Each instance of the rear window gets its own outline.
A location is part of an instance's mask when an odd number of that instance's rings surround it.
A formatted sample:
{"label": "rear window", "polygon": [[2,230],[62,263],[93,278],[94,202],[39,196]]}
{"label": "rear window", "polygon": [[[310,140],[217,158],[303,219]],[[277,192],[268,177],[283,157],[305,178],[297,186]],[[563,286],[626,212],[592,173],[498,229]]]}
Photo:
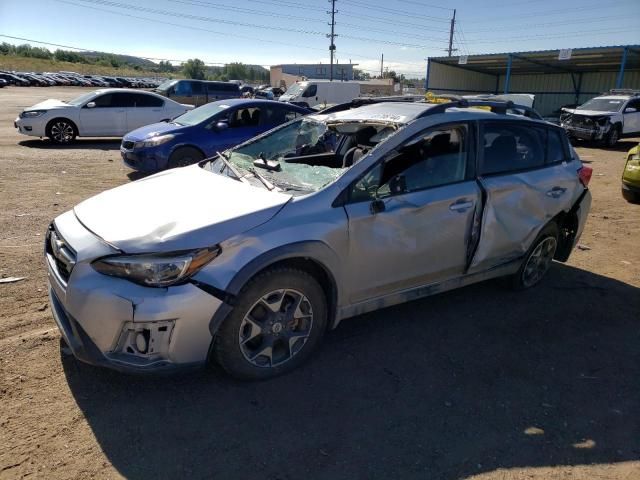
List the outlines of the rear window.
{"label": "rear window", "polygon": [[146,107],[162,107],[164,103],[162,99],[159,98],[152,95],[143,94],[139,93],[134,95],[135,105],[137,108]]}
{"label": "rear window", "polygon": [[562,133],[550,128],[548,131],[547,144],[547,154],[546,163],[550,164],[559,163],[566,160],[568,156],[565,146],[566,139]]}
{"label": "rear window", "polygon": [[488,123],[484,125],[483,138],[484,143],[481,173],[485,175],[504,173],[529,169],[543,166],[545,162],[545,156],[546,134],[545,129],[534,127],[530,125],[519,125],[495,123]]}

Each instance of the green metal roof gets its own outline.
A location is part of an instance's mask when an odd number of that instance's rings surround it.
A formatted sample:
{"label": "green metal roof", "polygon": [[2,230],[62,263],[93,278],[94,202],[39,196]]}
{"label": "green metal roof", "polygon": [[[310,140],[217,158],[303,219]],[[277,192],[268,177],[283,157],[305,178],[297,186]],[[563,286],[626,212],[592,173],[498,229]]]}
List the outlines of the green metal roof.
{"label": "green metal roof", "polygon": [[511,56],[511,75],[568,72],[575,73],[601,71],[619,71],[624,53],[626,48],[625,71],[640,70],[640,45],[628,45],[626,46],[612,46],[581,48],[572,49],[570,58],[565,60],[559,60],[560,50],[552,50],[471,55],[466,58],[466,64],[460,64],[460,57],[431,57],[428,61],[454,66],[472,71],[491,74],[503,74]]}

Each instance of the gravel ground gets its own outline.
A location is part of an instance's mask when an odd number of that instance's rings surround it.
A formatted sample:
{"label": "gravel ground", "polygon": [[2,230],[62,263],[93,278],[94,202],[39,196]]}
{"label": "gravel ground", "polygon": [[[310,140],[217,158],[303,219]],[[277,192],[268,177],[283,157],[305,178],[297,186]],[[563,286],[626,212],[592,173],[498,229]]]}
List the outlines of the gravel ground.
{"label": "gravel ground", "polygon": [[259,478],[284,480],[301,478],[538,479],[639,479],[640,471],[640,206],[629,205],[620,196],[620,177],[626,152],[635,142],[623,141],[612,151],[582,145],[577,150],[593,169],[593,207],[581,244],[567,264],[555,264],[542,285],[525,292],[508,292],[499,281],[488,282],[348,320],[330,334],[313,360],[294,373],[263,383],[242,383],[231,380],[214,369],[177,377],[132,377],[83,365],[61,352],[59,336],[48,307],[46,277],[41,251],[44,232],[50,220],[85,198],[135,178],[119,159],[119,140],[84,140],[64,149],[16,133],[12,122],[22,108],[48,98],[70,99],[80,93],[78,88],[3,88],[0,97],[0,277],[26,277],[24,281],[0,286],[0,478]]}

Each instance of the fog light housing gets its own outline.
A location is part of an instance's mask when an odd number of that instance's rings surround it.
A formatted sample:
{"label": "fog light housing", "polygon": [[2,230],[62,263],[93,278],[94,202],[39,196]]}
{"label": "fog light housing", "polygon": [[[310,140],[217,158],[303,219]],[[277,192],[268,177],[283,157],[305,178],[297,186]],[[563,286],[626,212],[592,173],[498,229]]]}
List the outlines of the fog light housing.
{"label": "fog light housing", "polygon": [[175,320],[164,320],[166,321],[144,322],[125,322],[116,346],[111,353],[131,357],[143,358],[147,360],[156,360],[168,358],[171,335],[175,324]]}

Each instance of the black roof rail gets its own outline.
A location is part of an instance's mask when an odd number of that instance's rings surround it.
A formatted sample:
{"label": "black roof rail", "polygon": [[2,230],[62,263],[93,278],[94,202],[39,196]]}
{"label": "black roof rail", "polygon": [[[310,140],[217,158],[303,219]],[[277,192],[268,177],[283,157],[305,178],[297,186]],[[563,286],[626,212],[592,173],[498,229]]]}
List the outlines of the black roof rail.
{"label": "black roof rail", "polygon": [[499,114],[507,114],[511,110],[521,110],[526,117],[535,119],[542,120],[541,116],[537,111],[530,107],[517,104],[510,100],[493,100],[471,99],[461,99],[455,101],[437,104],[421,114],[419,118],[446,112],[449,108],[462,108],[485,107],[489,107],[491,112]]}
{"label": "black roof rail", "polygon": [[318,112],[321,114],[326,114],[338,112],[360,107],[366,105],[391,102],[415,102],[424,101],[424,96],[398,96],[376,97],[359,97],[352,100],[352,101],[334,105]]}
{"label": "black roof rail", "polygon": [[[489,107],[491,112],[501,114],[507,114],[511,110],[519,110],[523,112],[525,117],[541,120],[542,118],[538,112],[532,108],[527,106],[516,104],[510,100],[497,100],[467,99],[453,95],[447,95],[452,101],[444,103],[432,104],[425,103],[425,105],[433,105],[422,113],[418,118],[422,118],[427,116],[445,112],[451,108]],[[332,106],[318,112],[320,114],[327,114],[339,112],[372,104],[392,102],[407,102],[407,98],[412,98],[414,102],[423,101],[423,99],[418,97],[408,97],[397,96],[393,97],[360,97],[348,102]],[[440,99],[445,96],[439,96]]]}

